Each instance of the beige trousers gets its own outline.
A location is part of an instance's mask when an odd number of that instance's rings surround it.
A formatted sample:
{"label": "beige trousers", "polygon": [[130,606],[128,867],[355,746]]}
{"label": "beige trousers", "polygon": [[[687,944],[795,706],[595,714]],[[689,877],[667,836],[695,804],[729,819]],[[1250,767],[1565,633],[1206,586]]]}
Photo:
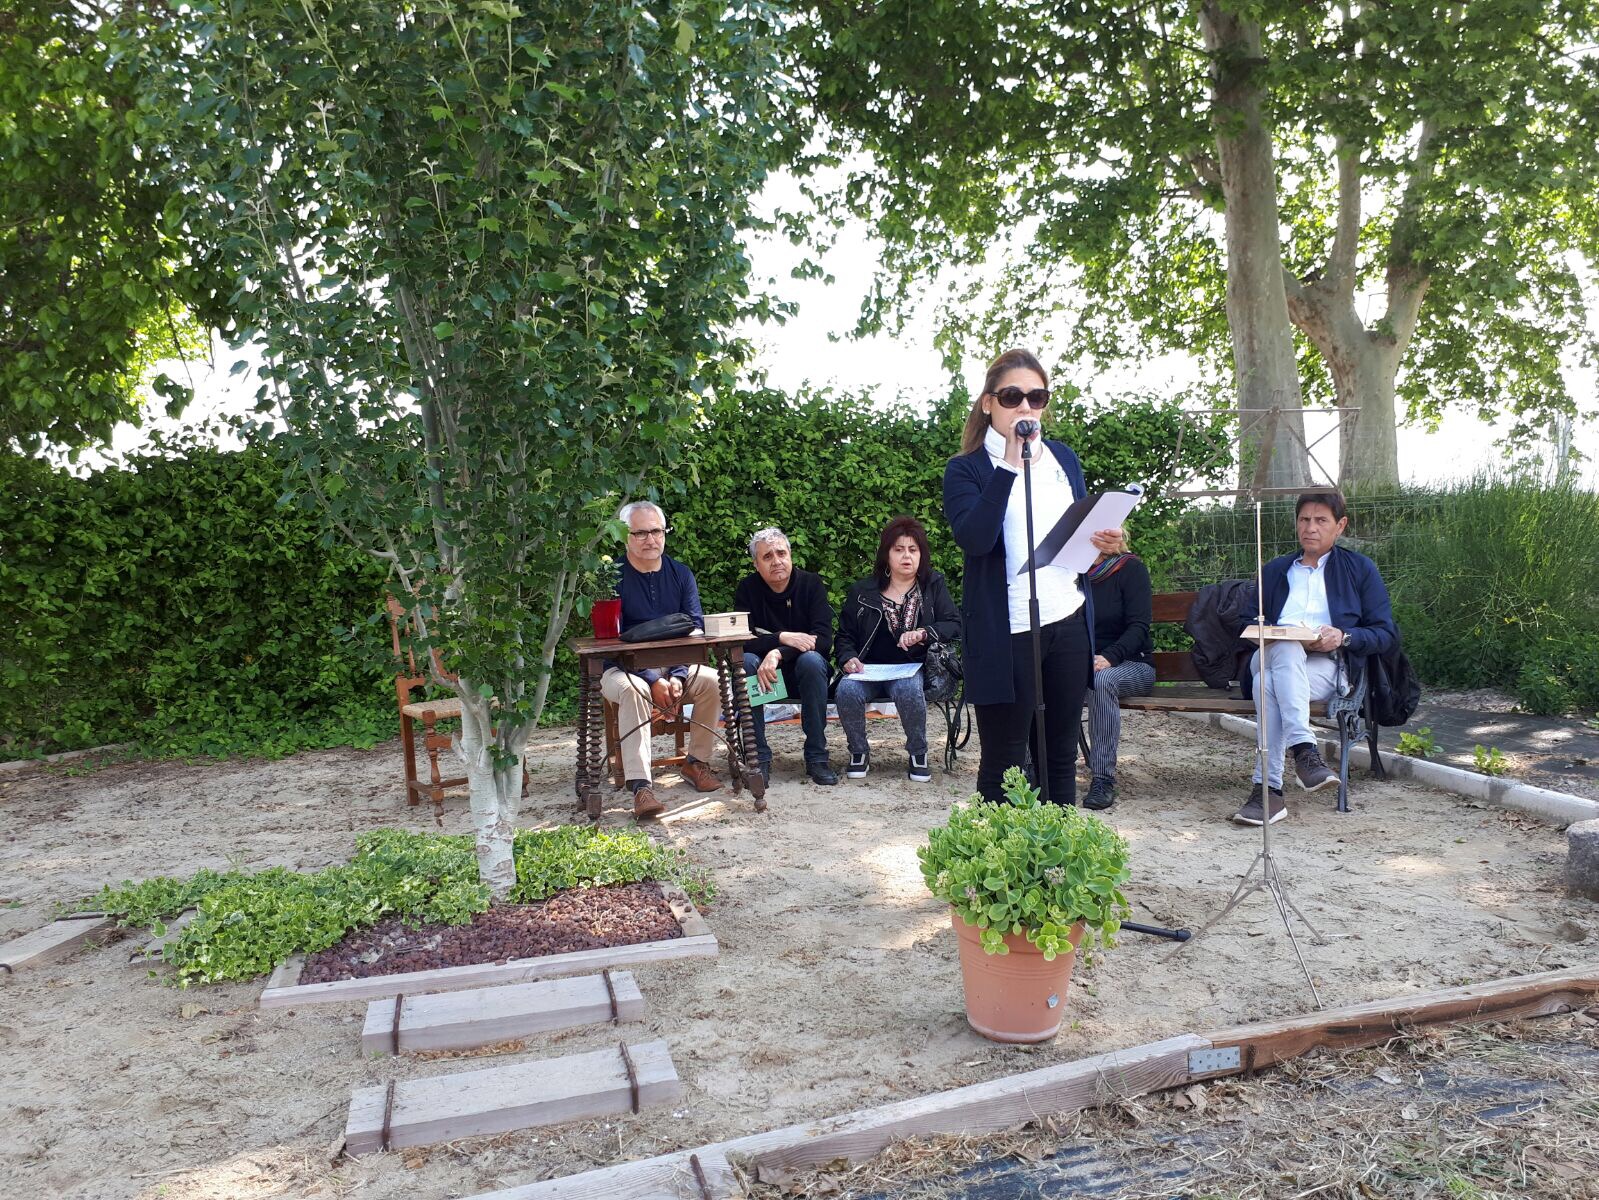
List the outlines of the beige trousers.
{"label": "beige trousers", "polygon": [[[604,672],[600,684],[603,697],[617,704],[623,768],[625,779],[652,780],[649,746],[651,705],[649,684],[641,677],[613,667]],[[714,668],[702,664],[691,666],[683,685],[683,702],[693,706],[691,729],[687,744],[687,753],[699,761],[709,763],[718,739],[717,729],[721,713],[721,701],[718,674]]]}

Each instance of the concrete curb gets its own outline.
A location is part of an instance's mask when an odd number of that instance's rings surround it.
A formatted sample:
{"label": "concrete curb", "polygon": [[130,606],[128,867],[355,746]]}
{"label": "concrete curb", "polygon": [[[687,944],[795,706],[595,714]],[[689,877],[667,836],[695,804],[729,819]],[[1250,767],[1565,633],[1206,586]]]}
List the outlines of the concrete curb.
{"label": "concrete curb", "polygon": [[55,753],[38,758],[13,760],[0,763],[0,775],[25,773],[31,769],[39,769],[47,766],[74,761],[97,755],[114,753],[126,749],[128,744],[120,743],[79,750]]}
{"label": "concrete curb", "polygon": [[[1390,776],[1413,781],[1503,807],[1528,812],[1560,826],[1599,818],[1599,802],[1555,791],[1386,751],[1383,755],[1383,764]],[[1253,742],[1257,739],[1255,721],[1226,713],[1181,713],[1176,715],[1236,734]],[[1369,766],[1369,753],[1362,742],[1351,750],[1351,766]],[[1322,753],[1332,765],[1336,765],[1337,743],[1319,736]]]}

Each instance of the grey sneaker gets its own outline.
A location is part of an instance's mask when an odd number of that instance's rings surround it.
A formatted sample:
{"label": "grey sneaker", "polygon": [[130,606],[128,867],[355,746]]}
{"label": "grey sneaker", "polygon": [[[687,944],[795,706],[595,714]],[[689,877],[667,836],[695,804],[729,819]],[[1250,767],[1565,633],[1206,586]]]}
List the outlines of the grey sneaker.
{"label": "grey sneaker", "polygon": [[858,754],[851,753],[848,766],[846,770],[846,777],[850,779],[861,779],[868,775],[870,768],[869,749]]}
{"label": "grey sneaker", "polygon": [[1088,791],[1082,801],[1082,806],[1086,809],[1100,811],[1110,808],[1115,802],[1114,782],[1110,777],[1094,776]]}
{"label": "grey sneaker", "polygon": [[1338,777],[1323,760],[1315,743],[1304,743],[1290,748],[1298,781],[1303,790],[1312,791],[1338,785]]}
{"label": "grey sneaker", "polygon": [[[1263,788],[1262,784],[1254,783],[1248,801],[1230,818],[1236,823],[1259,827],[1266,823],[1262,794]],[[1286,818],[1288,814],[1281,789],[1270,788],[1270,823],[1276,823]]]}
{"label": "grey sneaker", "polygon": [[930,782],[931,774],[927,760],[927,755],[924,753],[920,755],[910,755],[907,776],[910,781],[921,783]]}

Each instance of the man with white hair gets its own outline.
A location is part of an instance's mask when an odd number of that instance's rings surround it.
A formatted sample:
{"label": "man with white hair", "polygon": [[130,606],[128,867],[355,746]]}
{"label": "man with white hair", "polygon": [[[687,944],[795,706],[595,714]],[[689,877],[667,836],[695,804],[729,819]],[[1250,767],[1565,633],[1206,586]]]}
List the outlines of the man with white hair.
{"label": "man with white hair", "polygon": [[[603,696],[617,705],[624,774],[633,794],[635,817],[641,820],[657,816],[665,807],[654,794],[649,743],[654,708],[673,713],[685,702],[693,705],[692,722],[682,776],[701,793],[718,790],[722,783],[707,763],[716,743],[722,706],[717,671],[703,664],[679,666],[664,672],[655,669],[627,672],[608,662],[600,683]],[[686,612],[703,631],[703,613],[694,574],[687,566],[663,553],[669,528],[664,511],[651,501],[640,501],[622,505],[617,517],[628,525],[626,556],[620,568],[618,584],[623,631],[650,619]]]}
{"label": "man with white hair", "polygon": [[[746,643],[745,666],[769,690],[781,673],[789,696],[800,704],[806,774],[816,785],[831,786],[839,782],[829,763],[826,736],[830,652],[834,618],[825,583],[818,575],[793,566],[789,540],[780,528],[768,527],[755,532],[748,547],[756,570],[737,585],[734,609],[748,612],[753,637]],[[756,706],[753,715],[759,763],[764,777],[769,778],[772,755],[765,735],[764,706]]]}

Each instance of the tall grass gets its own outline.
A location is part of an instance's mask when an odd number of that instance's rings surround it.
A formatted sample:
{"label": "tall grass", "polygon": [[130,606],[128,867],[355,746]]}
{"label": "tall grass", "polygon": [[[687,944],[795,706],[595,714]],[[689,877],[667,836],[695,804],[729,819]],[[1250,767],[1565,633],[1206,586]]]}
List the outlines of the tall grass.
{"label": "tall grass", "polygon": [[[1482,475],[1445,488],[1352,499],[1346,544],[1371,556],[1383,571],[1409,656],[1427,684],[1449,687],[1495,687],[1514,692],[1532,712],[1559,712],[1573,707],[1599,708],[1599,494],[1570,485],[1553,485]],[[1254,574],[1254,506],[1188,513],[1183,558],[1157,574],[1167,586],[1185,587]],[[1292,499],[1268,504],[1263,517],[1266,557],[1295,548]]]}

